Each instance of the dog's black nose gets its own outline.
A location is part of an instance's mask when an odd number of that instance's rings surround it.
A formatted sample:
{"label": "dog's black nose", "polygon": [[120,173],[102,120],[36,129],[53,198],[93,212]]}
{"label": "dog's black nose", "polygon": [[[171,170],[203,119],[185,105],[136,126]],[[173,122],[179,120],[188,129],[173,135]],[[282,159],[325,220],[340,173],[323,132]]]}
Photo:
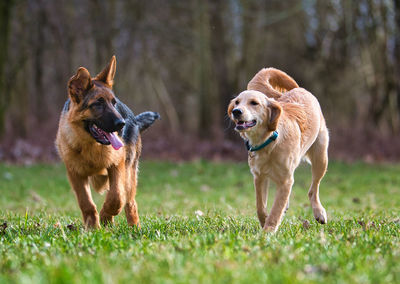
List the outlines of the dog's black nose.
{"label": "dog's black nose", "polygon": [[232,113],[235,118],[239,118],[242,114],[242,111],[239,109],[234,109],[232,112]]}
{"label": "dog's black nose", "polygon": [[125,124],[125,120],[121,119],[116,119],[118,120],[114,121],[114,125],[117,130],[119,130],[123,128]]}

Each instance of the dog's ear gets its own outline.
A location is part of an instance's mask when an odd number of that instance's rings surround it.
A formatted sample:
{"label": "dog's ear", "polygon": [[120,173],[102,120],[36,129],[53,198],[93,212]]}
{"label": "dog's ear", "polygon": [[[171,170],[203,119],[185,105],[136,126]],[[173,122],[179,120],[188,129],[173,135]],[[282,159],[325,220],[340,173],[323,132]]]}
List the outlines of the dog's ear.
{"label": "dog's ear", "polygon": [[109,63],[94,79],[95,80],[103,82],[111,88],[113,85],[113,80],[115,75],[116,69],[116,59],[115,54],[111,59]]}
{"label": "dog's ear", "polygon": [[268,101],[269,118],[268,123],[268,130],[273,131],[275,131],[277,128],[278,123],[282,110],[282,109],[278,102],[269,100]]}
{"label": "dog's ear", "polygon": [[77,71],[77,73],[69,80],[68,85],[68,91],[69,95],[74,102],[78,104],[80,103],[80,102],[83,98],[85,94],[93,85],[92,80],[91,80],[89,71],[85,68],[84,67],[80,67]]}
{"label": "dog's ear", "polygon": [[234,107],[233,99],[229,104],[228,106],[227,113],[230,118],[232,111]]}

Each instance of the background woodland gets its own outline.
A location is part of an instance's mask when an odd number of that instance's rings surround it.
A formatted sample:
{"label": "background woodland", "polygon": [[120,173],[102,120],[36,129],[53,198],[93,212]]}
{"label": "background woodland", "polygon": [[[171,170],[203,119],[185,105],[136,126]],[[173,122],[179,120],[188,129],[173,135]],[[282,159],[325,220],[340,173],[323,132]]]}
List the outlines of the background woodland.
{"label": "background woodland", "polygon": [[1,0],[0,7],[0,159],[32,161],[58,159],[53,143],[58,125],[58,116],[67,97],[66,84],[79,66],[86,66],[93,76],[100,71],[115,53],[117,60],[117,70],[114,87],[116,95],[137,113],[147,110],[159,111],[163,118],[144,135],[145,155],[150,158],[190,159],[199,157],[217,159],[245,159],[246,155],[243,144],[226,117],[226,107],[231,98],[247,87],[247,82],[263,67],[276,67],[290,74],[300,85],[313,93],[319,100],[331,132],[330,156],[346,160],[362,159],[367,161],[400,160],[400,2],[392,0],[301,0],[281,1],[225,0],[149,1],[97,0]]}

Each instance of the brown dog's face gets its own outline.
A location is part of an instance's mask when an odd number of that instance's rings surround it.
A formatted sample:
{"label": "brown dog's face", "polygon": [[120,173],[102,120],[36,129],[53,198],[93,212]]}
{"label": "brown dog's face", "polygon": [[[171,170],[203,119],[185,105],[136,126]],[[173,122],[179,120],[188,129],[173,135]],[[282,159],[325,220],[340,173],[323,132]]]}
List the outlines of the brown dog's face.
{"label": "brown dog's face", "polygon": [[272,99],[270,99],[264,94],[258,91],[244,91],[231,101],[228,107],[228,114],[231,119],[236,125],[235,130],[239,132],[251,132],[260,130],[260,128],[272,131],[276,130],[280,114],[282,109],[278,103]]}
{"label": "brown dog's face", "polygon": [[68,89],[69,95],[71,102],[71,116],[72,122],[79,124],[91,135],[91,137],[101,144],[106,145],[112,145],[115,149],[119,149],[123,144],[114,132],[121,130],[125,126],[125,121],[115,107],[117,100],[112,90],[113,80],[115,73],[115,68],[116,64],[115,57],[113,57],[107,67],[95,77],[91,78],[87,69],[82,67],[78,69],[77,73],[68,81]]}

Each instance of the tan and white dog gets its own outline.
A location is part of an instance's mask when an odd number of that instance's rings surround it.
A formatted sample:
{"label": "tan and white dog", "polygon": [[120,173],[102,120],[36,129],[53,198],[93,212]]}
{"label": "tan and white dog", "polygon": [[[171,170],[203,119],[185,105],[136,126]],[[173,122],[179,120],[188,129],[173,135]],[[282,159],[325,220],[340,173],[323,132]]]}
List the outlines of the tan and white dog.
{"label": "tan and white dog", "polygon": [[[288,207],[290,195],[294,181],[294,172],[303,158],[307,159],[312,164],[312,182],[308,194],[315,219],[322,224],[327,223],[327,214],[319,199],[319,183],[327,171],[328,157],[327,151],[329,142],[328,130],[318,101],[311,93],[300,87],[292,78],[282,71],[272,68],[268,68],[260,70],[249,83],[248,88],[231,101],[228,108],[228,115],[236,125],[235,129],[246,142],[248,149],[248,161],[254,180],[256,195],[257,214],[261,225],[266,232],[276,232],[281,222],[283,214]],[[267,201],[268,189],[270,179],[277,184],[277,191],[275,201],[268,216],[267,212]]]}

